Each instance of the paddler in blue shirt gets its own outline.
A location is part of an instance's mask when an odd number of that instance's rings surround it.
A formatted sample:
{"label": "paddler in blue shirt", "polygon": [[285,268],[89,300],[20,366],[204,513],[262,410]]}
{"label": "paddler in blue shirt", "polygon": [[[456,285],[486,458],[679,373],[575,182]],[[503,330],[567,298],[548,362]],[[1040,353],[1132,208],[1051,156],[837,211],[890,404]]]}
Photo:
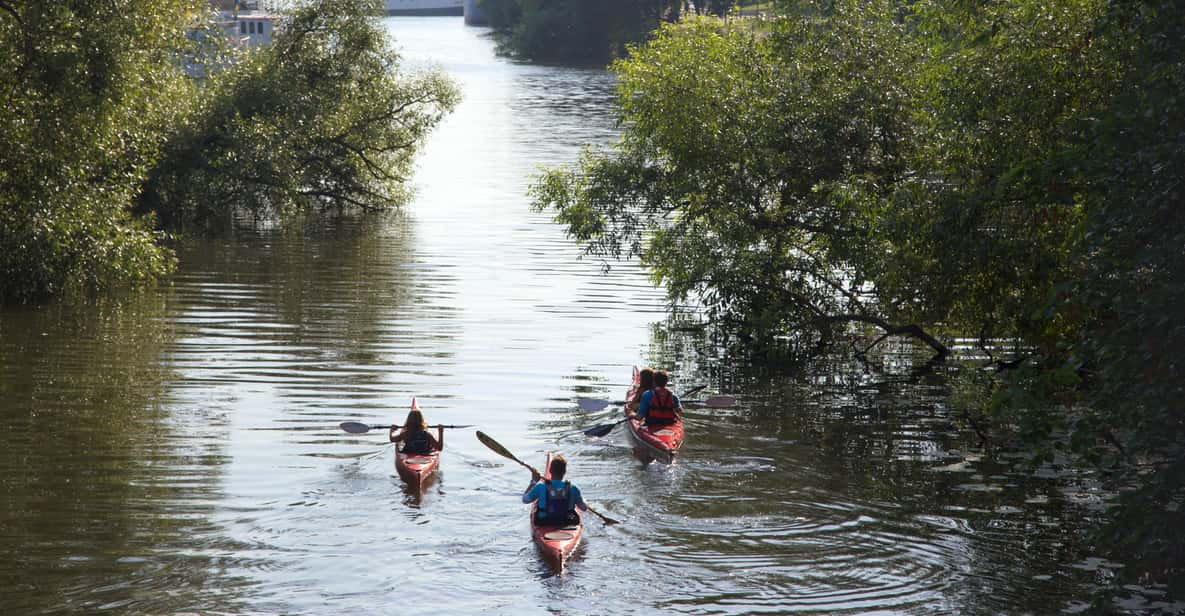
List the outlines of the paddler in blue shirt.
{"label": "paddler in blue shirt", "polygon": [[551,479],[547,481],[541,481],[542,477],[536,472],[532,472],[532,480],[522,497],[522,503],[527,504],[537,501],[536,524],[560,526],[579,522],[576,510],[587,511],[588,507],[583,500],[580,489],[563,479],[566,473],[566,459],[560,454],[552,458],[549,468]]}
{"label": "paddler in blue shirt", "polygon": [[682,414],[681,404],[676,394],[666,387],[669,381],[669,376],[666,371],[660,370],[654,373],[654,388],[644,393],[640,400],[637,410],[629,414],[630,418],[642,419],[647,427],[674,424]]}

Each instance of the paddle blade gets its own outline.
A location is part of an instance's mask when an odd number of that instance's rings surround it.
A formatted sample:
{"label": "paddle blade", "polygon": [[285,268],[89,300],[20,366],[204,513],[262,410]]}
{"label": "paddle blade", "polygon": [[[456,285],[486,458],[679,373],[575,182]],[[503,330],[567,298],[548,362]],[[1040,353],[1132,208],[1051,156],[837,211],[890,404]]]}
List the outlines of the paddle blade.
{"label": "paddle blade", "polygon": [[369,432],[371,428],[369,425],[358,422],[344,422],[340,424],[341,429],[348,433],[355,434],[363,434]]}
{"label": "paddle blade", "polygon": [[477,439],[494,452],[509,459],[518,460],[506,448],[483,432],[479,430],[476,433]]}
{"label": "paddle blade", "polygon": [[686,391],[681,394],[680,398],[686,398],[694,395],[707,388],[707,384],[694,387]]}
{"label": "paddle blade", "polygon": [[614,423],[598,425],[588,429],[584,430],[584,434],[590,437],[603,437],[609,434],[620,422],[614,422]]}
{"label": "paddle blade", "polygon": [[601,399],[597,399],[579,398],[577,401],[580,409],[584,411],[595,411],[603,409],[610,405],[610,401]]}
{"label": "paddle blade", "polygon": [[588,511],[594,514],[601,519],[606,526],[614,525],[619,523],[619,521],[608,517],[596,510],[591,507],[588,507]]}
{"label": "paddle blade", "polygon": [[711,408],[722,408],[734,406],[737,400],[734,396],[726,395],[718,395],[707,398],[703,402],[703,404]]}
{"label": "paddle blade", "polygon": [[526,468],[536,474],[540,473],[533,467],[520,460],[511,453],[502,445],[484,433],[479,430],[476,433],[477,438],[486,446],[496,453],[513,461]]}

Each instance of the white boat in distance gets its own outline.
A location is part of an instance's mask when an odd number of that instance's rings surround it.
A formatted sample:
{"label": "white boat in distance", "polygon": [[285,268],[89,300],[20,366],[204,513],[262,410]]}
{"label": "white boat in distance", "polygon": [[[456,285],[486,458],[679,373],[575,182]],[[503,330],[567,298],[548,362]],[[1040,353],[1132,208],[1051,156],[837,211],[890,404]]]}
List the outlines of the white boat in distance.
{"label": "white boat in distance", "polygon": [[437,15],[460,16],[464,14],[464,0],[385,0],[386,15],[404,15],[433,16]]}

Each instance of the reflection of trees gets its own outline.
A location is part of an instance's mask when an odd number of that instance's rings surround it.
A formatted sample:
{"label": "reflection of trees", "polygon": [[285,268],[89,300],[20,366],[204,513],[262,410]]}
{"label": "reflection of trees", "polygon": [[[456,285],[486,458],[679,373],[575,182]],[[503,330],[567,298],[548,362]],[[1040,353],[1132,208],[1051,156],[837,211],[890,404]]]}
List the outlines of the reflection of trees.
{"label": "reflection of trees", "polygon": [[[379,365],[430,366],[453,354],[443,347],[455,338],[453,286],[438,274],[432,280],[420,276],[411,223],[400,213],[379,213],[356,218],[341,218],[301,232],[268,231],[234,239],[194,241],[179,251],[193,295],[186,303],[199,337],[225,338],[228,350],[241,350],[232,338],[245,339],[271,361],[267,376],[280,387],[300,390],[351,389],[382,386],[390,377],[390,371],[373,369]],[[232,353],[223,363],[230,377],[255,376],[261,368],[249,356],[239,360]],[[425,328],[423,321],[440,319],[439,327]]]}
{"label": "reflection of trees", "polygon": [[[294,396],[303,391],[323,402],[326,389],[384,396],[391,363],[425,366],[450,353],[440,349],[452,336],[449,285],[420,276],[407,221],[398,214],[322,223],[311,233],[263,231],[227,240],[195,240],[179,247],[182,268],[171,286],[113,302],[0,311],[0,424],[8,440],[0,458],[0,613],[54,613],[95,610],[100,604],[143,613],[234,612],[248,581],[224,572],[253,570],[251,550],[235,543],[231,530],[220,525],[230,432],[226,400],[237,400],[241,389],[260,382]],[[283,409],[234,408],[237,413],[291,413],[290,404]],[[436,318],[443,324],[430,335],[423,321]]]}
{"label": "reflection of trees", "polygon": [[234,582],[220,575],[214,559],[204,555],[208,503],[218,492],[219,448],[178,450],[175,444],[182,431],[166,412],[167,384],[174,376],[164,359],[164,350],[175,341],[167,295],[148,293],[85,305],[56,305],[35,309],[8,309],[0,314],[0,422],[6,437],[0,454],[0,584],[0,614],[85,612],[107,603],[153,614],[192,610],[232,611]]}
{"label": "reflection of trees", "polygon": [[[803,579],[814,580],[823,595],[847,585],[852,597],[870,596],[893,589],[905,610],[913,600],[929,606],[940,595],[946,613],[983,613],[1001,611],[1047,611],[1078,593],[1062,571],[1081,546],[1080,532],[1090,523],[1077,508],[1055,495],[1065,482],[1060,478],[1035,478],[1003,457],[978,449],[979,437],[961,422],[964,409],[982,407],[983,399],[975,399],[977,373],[951,366],[921,371],[930,354],[913,352],[910,344],[886,347],[864,358],[844,353],[825,354],[808,363],[781,365],[766,358],[731,357],[714,349],[710,331],[676,323],[657,325],[645,361],[675,370],[681,388],[709,382],[713,390],[740,395],[740,403],[733,409],[688,408],[689,440],[676,485],[661,499],[637,495],[676,526],[655,534],[692,567],[720,562],[757,563],[750,595],[802,594]],[[1050,502],[1025,502],[1052,494]]]}

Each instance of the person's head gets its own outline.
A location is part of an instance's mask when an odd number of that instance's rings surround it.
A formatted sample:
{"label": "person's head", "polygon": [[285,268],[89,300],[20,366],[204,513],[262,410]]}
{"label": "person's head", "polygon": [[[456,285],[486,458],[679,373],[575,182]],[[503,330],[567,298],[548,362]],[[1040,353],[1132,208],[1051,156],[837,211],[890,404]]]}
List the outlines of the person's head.
{"label": "person's head", "polygon": [[640,390],[645,391],[654,388],[654,379],[655,371],[650,368],[645,368],[639,371],[639,380]]}
{"label": "person's head", "polygon": [[549,466],[550,476],[552,480],[562,480],[566,473],[567,462],[564,456],[557,454],[552,459]]}
{"label": "person's head", "polygon": [[420,410],[416,409],[409,412],[405,421],[404,428],[405,431],[412,431],[425,430],[426,428],[425,421]]}
{"label": "person's head", "polygon": [[669,376],[667,372],[663,370],[655,371],[654,378],[654,385],[657,387],[666,387],[669,381]]}

